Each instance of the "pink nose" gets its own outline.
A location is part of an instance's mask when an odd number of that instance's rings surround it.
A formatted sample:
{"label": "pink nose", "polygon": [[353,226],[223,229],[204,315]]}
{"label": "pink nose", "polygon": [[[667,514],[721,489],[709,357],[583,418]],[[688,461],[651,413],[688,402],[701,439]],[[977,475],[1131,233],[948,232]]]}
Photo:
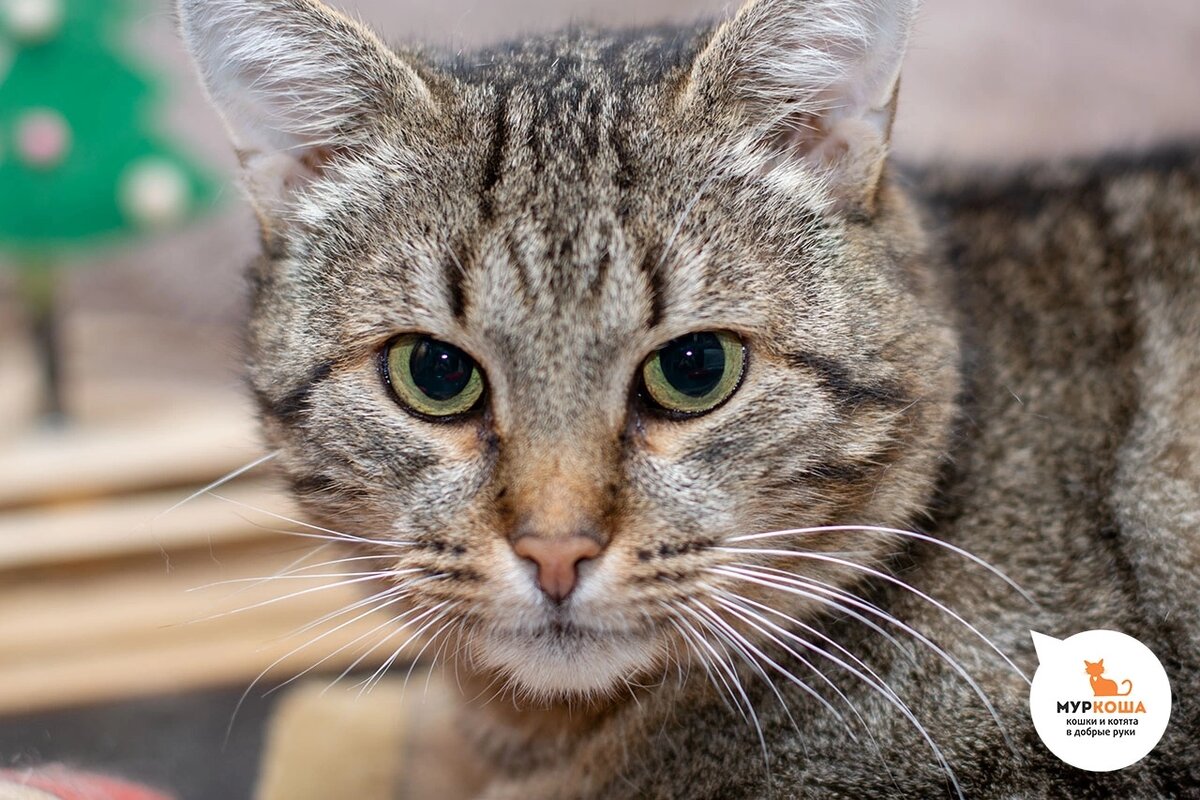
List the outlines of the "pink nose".
{"label": "pink nose", "polygon": [[600,555],[601,546],[591,538],[580,536],[561,538],[543,538],[526,534],[513,544],[514,552],[519,556],[534,562],[537,566],[537,580],[540,587],[553,602],[560,603],[570,594],[578,580],[578,563]]}

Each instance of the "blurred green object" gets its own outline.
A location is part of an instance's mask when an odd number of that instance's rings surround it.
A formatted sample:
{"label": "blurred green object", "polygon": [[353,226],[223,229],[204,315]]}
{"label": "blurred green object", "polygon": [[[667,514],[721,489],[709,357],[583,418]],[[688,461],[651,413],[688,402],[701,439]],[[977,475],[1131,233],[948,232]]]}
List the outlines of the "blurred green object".
{"label": "blurred green object", "polygon": [[121,52],[131,47],[122,25],[131,10],[124,0],[0,0],[0,248],[18,256],[32,255],[39,264],[68,250],[118,239],[180,222],[209,205],[215,194],[215,185],[194,162],[153,132],[152,115],[157,99],[155,86],[128,66]]}
{"label": "blurred green object", "polygon": [[210,207],[217,194],[217,184],[191,157],[156,133],[154,113],[162,104],[161,92],[124,55],[134,46],[126,26],[136,8],[129,0],[0,0],[0,259],[17,266],[42,360],[46,386],[45,415],[49,420],[63,415],[54,295],[55,267],[69,260],[79,261],[83,251],[177,225]]}

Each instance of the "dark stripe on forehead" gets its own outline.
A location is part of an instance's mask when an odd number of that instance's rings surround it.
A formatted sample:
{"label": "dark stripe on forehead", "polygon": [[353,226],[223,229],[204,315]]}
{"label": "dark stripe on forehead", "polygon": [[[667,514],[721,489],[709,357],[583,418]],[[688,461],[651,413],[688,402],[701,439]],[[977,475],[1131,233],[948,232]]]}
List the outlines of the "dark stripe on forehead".
{"label": "dark stripe on forehead", "polygon": [[505,243],[509,260],[521,291],[522,301],[528,302],[534,299],[534,294],[532,290],[531,278],[520,249],[520,244],[513,233],[509,232],[505,237]]}
{"label": "dark stripe on forehead", "polygon": [[665,276],[663,266],[663,248],[655,246],[649,249],[645,254],[640,264],[642,271],[646,278],[649,294],[650,315],[647,321],[647,328],[657,327],[662,321],[665,311]]}
{"label": "dark stripe on forehead", "polygon": [[814,373],[829,392],[842,404],[852,406],[868,405],[901,406],[909,402],[907,397],[899,387],[890,382],[862,383],[855,380],[845,366],[831,359],[812,353],[801,352],[786,354],[787,360],[792,364]]}
{"label": "dark stripe on forehead", "polygon": [[465,318],[467,301],[465,292],[466,270],[464,260],[455,247],[451,245],[443,259],[443,277],[446,288],[447,300],[452,315],[461,322]]}
{"label": "dark stripe on forehead", "polygon": [[261,413],[285,423],[294,423],[309,410],[311,393],[315,387],[332,375],[333,363],[327,361],[314,366],[302,382],[277,401],[269,397],[266,393],[256,390],[255,394]]}
{"label": "dark stripe on forehead", "polygon": [[[619,126],[614,124],[609,127],[608,137],[614,164],[612,179],[617,196],[617,216],[623,223],[632,216],[633,211],[630,199],[630,193],[635,181],[635,170],[631,160],[631,154],[628,144],[620,133]],[[628,118],[629,113],[625,108],[624,98],[619,98],[615,113],[618,118]]]}
{"label": "dark stripe on forehead", "polygon": [[484,222],[491,221],[495,215],[495,190],[502,173],[509,135],[508,126],[508,97],[502,88],[501,93],[497,99],[493,115],[492,138],[484,168],[481,184],[480,203],[480,213]]}

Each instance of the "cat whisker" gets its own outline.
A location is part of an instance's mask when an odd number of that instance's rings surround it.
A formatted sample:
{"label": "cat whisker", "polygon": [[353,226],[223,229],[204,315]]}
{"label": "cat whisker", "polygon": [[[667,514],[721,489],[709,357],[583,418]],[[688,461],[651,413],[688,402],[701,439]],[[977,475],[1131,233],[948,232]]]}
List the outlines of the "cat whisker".
{"label": "cat whisker", "polygon": [[[877,617],[912,637],[919,643],[930,649],[971,685],[976,685],[960,662],[926,637],[921,632],[872,603],[829,584],[778,570],[767,572],[767,568],[758,568],[746,565],[732,565],[710,569],[716,573],[775,589],[819,603],[847,615],[881,633],[884,630],[853,610],[856,608]],[[889,636],[889,640],[903,653],[908,654],[908,650],[895,638]],[[986,698],[981,698],[987,704]]]}
{"label": "cat whisker", "polygon": [[[434,654],[426,673],[426,678],[423,690],[423,697],[427,697],[430,685],[431,678],[437,666],[439,659],[443,654],[450,641],[450,635],[447,635],[443,640]],[[452,620],[455,627],[451,629],[461,632],[461,628],[463,621],[461,617]]]}
{"label": "cat whisker", "polygon": [[965,549],[924,533],[880,526],[856,525],[832,525],[804,528],[790,529],[743,535],[726,538],[725,543],[738,543],[790,536],[817,535],[825,533],[846,532],[877,533],[883,535],[902,537],[938,546],[969,560],[993,574],[1013,589],[1031,604],[1037,605],[1037,601],[1025,590],[1001,570],[984,559]]}
{"label": "cat whisker", "polygon": [[[273,575],[263,577],[260,582],[264,583],[277,576],[285,575],[314,555],[331,546],[332,543],[326,543],[314,546],[307,550],[298,558],[285,565]],[[240,588],[230,593],[229,598],[238,596],[254,588],[257,584],[252,584]],[[192,587],[186,591],[195,591],[202,587]]]}
{"label": "cat whisker", "polygon": [[[845,726],[848,734],[855,742],[858,738],[849,725],[846,719],[828,701],[805,682],[770,658],[723,619],[724,626],[732,635],[736,634],[746,647],[785,678],[813,697]],[[857,711],[851,702],[835,683],[810,661],[766,632],[733,605],[719,597],[714,597],[715,601],[731,614],[757,630],[783,649],[792,657],[810,670],[835,692],[857,715]],[[715,611],[709,610],[710,616],[717,617]]]}
{"label": "cat whisker", "polygon": [[[866,663],[835,640],[814,627],[783,612],[731,591],[715,588],[716,595],[725,601],[733,603],[744,612],[753,615],[765,624],[771,624],[754,613],[754,609],[772,614],[818,638],[842,653],[882,687],[890,689],[885,681]],[[818,654],[853,673],[852,668],[842,663],[840,659],[822,648],[784,628],[779,628],[783,635],[792,639],[802,646]]]}
{"label": "cat whisker", "polygon": [[[986,694],[957,659],[916,629],[870,602],[830,586],[793,576],[787,577],[760,572],[752,567],[733,566],[722,568],[713,568],[709,570],[737,579],[775,589],[821,603],[837,610],[845,612],[847,603],[879,618],[905,632],[932,652],[958,674],[974,692],[988,711],[1011,750],[1017,752],[998,713]],[[822,595],[831,595],[837,598],[836,602]]]}
{"label": "cat whisker", "polygon": [[300,534],[296,532],[290,532],[299,535],[349,542],[399,548],[413,546],[412,542],[393,540],[376,539],[349,534],[312,524],[261,508],[253,505],[209,491],[209,495],[223,502],[258,513],[326,535],[317,537],[312,534]]}
{"label": "cat whisker", "polygon": [[351,612],[383,596],[389,596],[397,592],[402,592],[407,596],[411,594],[415,587],[423,583],[441,579],[444,575],[435,574],[418,578],[411,578],[389,587],[373,595],[350,604],[336,611],[330,612],[315,620],[308,623],[293,631],[290,635],[298,635],[319,626],[324,623],[344,614]]}
{"label": "cat whisker", "polygon": [[[858,741],[858,737],[842,715],[831,703],[805,681],[801,680],[764,652],[712,609],[700,603],[695,604],[703,613],[738,643],[738,649],[745,654],[751,654],[784,677],[789,682],[816,700],[846,728],[846,732],[854,741]],[[775,694],[797,734],[801,731],[779,691],[775,689],[774,682],[768,679],[768,685]],[[850,702],[830,680],[808,661],[801,656],[798,660],[811,669],[848,703]],[[757,673],[766,677],[762,669],[757,668]]]}
{"label": "cat whisker", "polygon": [[1029,679],[1010,657],[999,648],[993,641],[955,611],[923,591],[900,579],[887,573],[856,562],[816,552],[754,548],[741,548],[717,547],[718,550],[773,557],[800,558],[834,564],[865,573],[875,578],[887,582],[913,594],[941,611],[969,630],[1005,661],[1013,671],[1028,683]]}
{"label": "cat whisker", "polygon": [[[372,687],[378,683],[411,642],[418,638],[433,625],[445,617],[445,615],[458,604],[452,601],[446,600],[432,607],[400,628],[397,633],[420,620],[427,620],[401,644],[393,652],[368,678],[358,684],[360,688],[359,696],[369,691]],[[413,659],[413,665],[432,641],[432,637],[421,649]],[[407,675],[404,683],[407,685]]]}
{"label": "cat whisker", "polygon": [[[396,623],[412,610],[408,610],[384,621],[334,650],[300,672],[265,692],[263,696],[268,696],[298,680],[362,640],[368,638],[390,624]],[[290,655],[315,643],[340,630],[407,598],[408,594],[402,593],[375,605],[350,619],[342,622],[333,628],[311,640]]]}
{"label": "cat whisker", "polygon": [[[376,555],[365,555],[340,558],[298,566],[295,565],[300,562],[295,562],[279,572],[275,573],[273,577],[295,575],[299,574],[307,570],[328,567],[336,566],[340,564],[351,563],[363,561],[380,561],[383,557]],[[321,547],[326,547],[331,545],[324,545]]]}
{"label": "cat whisker", "polygon": [[[809,577],[803,579],[808,585],[825,590],[824,596],[813,595],[812,599],[816,599],[837,611],[854,619],[887,640],[902,655],[911,663],[914,657],[910,650],[886,630],[869,618],[860,614],[851,607],[839,604],[827,596],[851,598],[869,606],[874,610],[882,612],[878,607],[849,593],[830,583]],[[761,565],[752,567],[748,565],[735,565],[730,566],[759,572],[764,574],[769,573],[766,577],[775,576],[785,580],[795,580],[801,585],[799,576],[795,573],[780,569]]]}
{"label": "cat whisker", "polygon": [[[303,643],[275,660],[261,671],[251,682],[243,692],[236,703],[226,730],[225,740],[227,744],[240,710],[251,693],[263,678],[283,662],[296,654],[318,642],[350,623],[345,623],[333,629]],[[360,616],[364,617],[375,611],[390,605],[394,600],[388,599],[385,603],[381,597],[377,596],[371,599],[378,599],[378,605]],[[335,614],[331,619],[344,613],[344,610]],[[345,648],[340,648],[333,655]],[[386,596],[387,592],[379,594]],[[398,596],[395,600],[402,599]]]}
{"label": "cat whisker", "polygon": [[[685,619],[672,608],[667,606],[672,622],[700,657],[700,662],[705,668],[714,685],[723,698],[727,696],[727,702],[731,704],[749,725],[753,711],[752,707],[748,710],[726,676],[731,669],[730,665],[720,656],[708,640],[701,634]],[[702,651],[707,651],[707,656]]]}
{"label": "cat whisker", "polygon": [[686,222],[704,194],[715,180],[719,177],[720,173],[715,171],[708,176],[685,206],[678,218],[671,234],[667,239],[655,268],[660,270],[666,262]]}
{"label": "cat whisker", "polygon": [[[692,656],[689,663],[694,660],[702,666],[710,683],[716,690],[724,705],[732,712],[735,708],[726,693],[722,691],[722,686],[713,672],[708,659],[702,651],[696,646],[691,637],[676,620],[673,610],[667,618],[667,622],[674,628]],[[736,710],[745,717],[739,705]]]}
{"label": "cat whisker", "polygon": [[368,574],[339,581],[327,583],[267,599],[253,604],[222,612],[191,621],[185,624],[198,624],[249,611],[317,592],[348,586],[379,579],[379,575],[375,573]]}
{"label": "cat whisker", "polygon": [[235,469],[200,489],[194,492],[157,515],[152,519],[151,524],[156,523],[166,516],[199,497],[216,489],[250,471],[278,457],[281,451],[276,450]]}
{"label": "cat whisker", "polygon": [[382,579],[391,578],[410,573],[424,571],[420,569],[406,569],[392,571],[382,570],[363,572],[346,572],[295,574],[250,577],[229,579],[213,582],[196,587],[192,587],[187,591],[199,591],[222,586],[235,585],[250,583],[260,585],[276,581],[295,581],[368,576],[375,576]]}
{"label": "cat whisker", "polygon": [[[825,701],[802,681],[790,674],[756,647],[711,609],[700,603],[695,603],[711,622],[705,626],[715,632],[731,645],[741,657],[763,680],[775,697],[797,736],[801,736],[800,729],[794,718],[786,701],[774,682],[758,662],[762,661],[794,683],[814,695],[819,702]],[[855,734],[847,727],[848,731],[853,739]],[[840,715],[830,707],[831,712],[836,716]],[[770,766],[768,761],[767,768],[769,773]]]}
{"label": "cat whisker", "polygon": [[[784,613],[732,592],[718,589],[719,601],[732,613],[737,614],[739,609],[744,615],[743,620],[793,656],[807,663],[798,653],[762,627],[768,628],[845,669],[900,710],[931,747],[935,755],[946,768],[952,782],[957,786],[957,782],[944,757],[923,725],[887,682],[859,658],[831,638],[808,625]],[[862,669],[861,671],[823,648],[766,619],[755,608],[778,616],[813,633],[836,648]],[[869,737],[882,765],[895,782],[894,776],[871,729],[856,706],[822,673],[812,668],[826,679],[848,705]]]}
{"label": "cat whisker", "polygon": [[[386,620],[375,627],[368,633],[373,634],[387,627],[395,625],[396,629],[361,653],[334,678],[323,690],[322,694],[330,690],[382,646],[411,625],[425,619],[429,612],[420,606],[414,606],[401,613]],[[406,622],[401,622],[411,614],[418,614]]]}
{"label": "cat whisker", "polygon": [[[730,680],[745,704],[751,721],[758,737],[768,775],[770,774],[769,751],[761,722],[745,688],[730,657],[729,661],[726,665]],[[723,635],[700,615],[690,609],[686,605],[680,604],[679,609],[691,615],[702,628],[710,631],[717,635],[718,641],[722,642],[722,648],[728,654],[725,649],[728,642]],[[744,654],[740,655],[747,663],[761,672],[761,668]],[[765,678],[766,682],[773,690],[777,692],[776,688],[769,678]],[[702,637],[701,641],[707,643],[707,637]]]}
{"label": "cat whisker", "polygon": [[[402,685],[405,692],[416,667],[420,662],[421,657],[432,644],[437,641],[446,630],[450,629],[459,621],[451,616],[444,624],[428,637],[426,642],[411,660]],[[425,687],[427,692],[429,678],[436,664],[437,656],[446,640],[444,638],[428,668]],[[448,616],[455,610],[453,605],[440,616],[444,618]],[[384,678],[381,672],[380,678],[376,681],[376,685]]]}

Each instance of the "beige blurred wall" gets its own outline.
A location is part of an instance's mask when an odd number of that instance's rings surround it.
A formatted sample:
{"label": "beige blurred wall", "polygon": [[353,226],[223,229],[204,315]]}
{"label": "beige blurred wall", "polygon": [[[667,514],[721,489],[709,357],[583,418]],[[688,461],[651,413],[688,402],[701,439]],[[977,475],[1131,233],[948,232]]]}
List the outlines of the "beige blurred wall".
{"label": "beige blurred wall", "polygon": [[[1200,0],[925,0],[904,77],[897,143],[900,153],[916,157],[1013,158],[1147,143],[1166,137],[1200,134]],[[343,0],[341,7],[378,28],[390,40],[420,39],[455,49],[580,22],[618,26],[719,17],[736,9],[737,3],[704,0]]]}
{"label": "beige blurred wall", "polygon": [[[1146,146],[1156,141],[1189,137],[1200,141],[1200,0],[925,0],[905,74],[896,131],[896,148],[904,158],[997,162],[1040,156]],[[98,255],[104,269],[82,269],[70,274],[65,293],[70,320],[68,341],[71,379],[89,387],[117,377],[126,382],[109,391],[127,406],[163,402],[136,388],[142,385],[166,386],[183,396],[215,388],[237,390],[238,348],[235,324],[242,312],[241,267],[255,248],[249,212],[232,189],[221,212],[186,232],[130,250]],[[379,28],[389,40],[423,39],[455,49],[579,21],[619,26],[725,14],[737,4],[700,0],[344,0],[342,7]],[[204,102],[171,29],[170,5],[161,0],[137,21],[131,34],[135,51],[177,89],[165,123],[217,167],[232,172],[233,162],[220,123]],[[9,278],[0,274],[0,344],[18,339],[22,332]],[[0,352],[0,372],[5,372],[5,359],[22,358],[10,348]],[[26,391],[9,381],[9,394]]]}

